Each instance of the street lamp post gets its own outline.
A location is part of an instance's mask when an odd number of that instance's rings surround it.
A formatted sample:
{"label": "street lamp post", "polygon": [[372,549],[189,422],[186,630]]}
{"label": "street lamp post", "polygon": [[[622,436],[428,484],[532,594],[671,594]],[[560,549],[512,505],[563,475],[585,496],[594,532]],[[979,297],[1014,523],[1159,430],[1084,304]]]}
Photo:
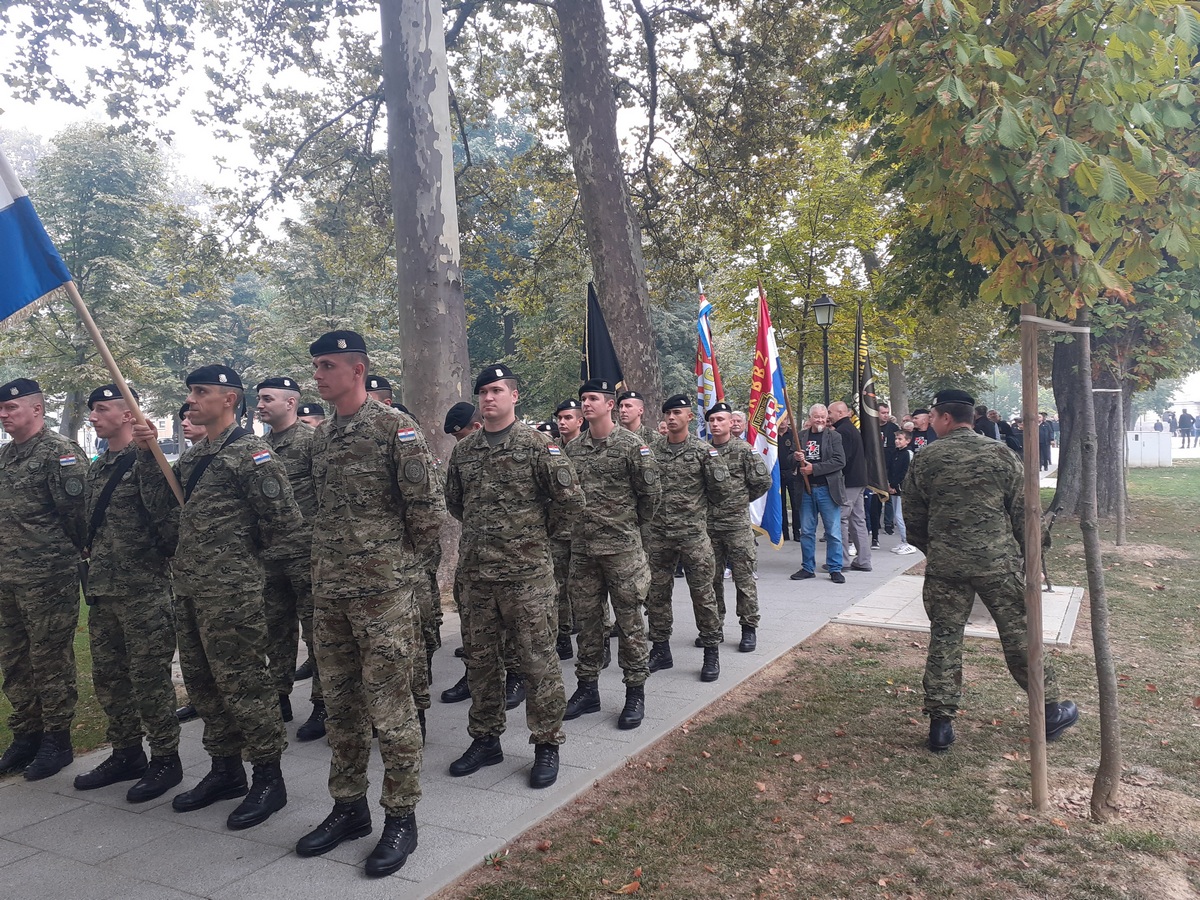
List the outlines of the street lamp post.
{"label": "street lamp post", "polygon": [[816,322],[822,330],[824,390],[824,405],[828,406],[830,401],[829,370],[828,332],[833,320],[836,304],[827,294],[822,293],[812,306]]}

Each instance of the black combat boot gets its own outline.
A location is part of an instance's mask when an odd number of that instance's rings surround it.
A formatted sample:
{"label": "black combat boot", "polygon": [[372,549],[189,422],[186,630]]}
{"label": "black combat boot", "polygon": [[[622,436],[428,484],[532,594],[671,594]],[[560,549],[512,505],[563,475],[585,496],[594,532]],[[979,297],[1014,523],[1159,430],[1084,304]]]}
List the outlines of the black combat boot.
{"label": "black combat boot", "polygon": [[704,647],[704,655],[702,667],[700,673],[700,680],[703,682],[712,682],[718,680],[720,673],[719,646]]}
{"label": "black combat boot", "polygon": [[403,816],[387,815],[379,842],[367,859],[364,868],[365,874],[370,877],[383,877],[391,874],[400,869],[417,846],[417,825],[414,812]]}
{"label": "black combat boot", "polygon": [[284,723],[293,721],[293,711],[289,695],[280,693],[279,695],[279,706],[282,719]]}
{"label": "black combat boot", "polygon": [[193,720],[199,716],[198,712],[195,706],[189,703],[177,709],[175,713],[177,718],[181,723]]}
{"label": "black combat boot", "polygon": [[301,838],[296,845],[296,852],[299,856],[308,857],[321,855],[335,848],[344,841],[360,838],[370,833],[372,829],[371,817],[367,801],[364,797],[355,801],[335,803],[332,812],[312,831]]}
{"label": "black combat boot", "polygon": [[75,777],[73,786],[78,790],[90,790],[105,787],[120,782],[140,779],[147,769],[148,763],[143,748],[139,744],[128,748],[114,749],[111,755],[90,771]]}
{"label": "black combat boot", "polygon": [[418,709],[417,712],[422,738],[422,746],[424,746],[426,739],[427,728],[426,717],[426,711],[423,709]]}
{"label": "black combat boot", "polygon": [[24,771],[24,778],[28,781],[35,781],[47,778],[55,774],[74,760],[69,731],[44,732],[41,743],[33,760]]}
{"label": "black combat boot", "polygon": [[560,660],[567,660],[572,658],[574,654],[569,634],[559,634],[556,643],[556,651]]}
{"label": "black combat boot", "polygon": [[213,757],[210,772],[206,774],[196,787],[175,796],[172,801],[172,807],[178,812],[188,812],[201,809],[221,800],[232,799],[244,796],[247,792],[248,786],[243,765],[239,756],[231,757]]}
{"label": "black combat boot", "polygon": [[304,742],[315,740],[326,735],[327,708],[323,700],[314,700],[313,709],[309,717],[297,730],[296,734],[297,740]]}
{"label": "black combat boot", "polygon": [[611,654],[611,645],[610,640],[605,638],[604,645],[601,669],[604,670],[608,668],[611,664],[612,657]]}
{"label": "black combat boot", "polygon": [[531,770],[529,783],[531,788],[540,789],[553,785],[557,780],[559,765],[559,749],[557,745],[548,743],[540,743],[535,745],[535,760]]}
{"label": "black combat boot", "polygon": [[747,653],[755,650],[757,645],[756,636],[756,629],[748,626],[742,626],[742,636],[738,648],[739,652]]}
{"label": "black combat boot", "polygon": [[470,699],[471,695],[468,680],[468,675],[464,672],[462,678],[453,686],[445,690],[441,693],[441,701],[444,703],[455,703]]}
{"label": "black combat boot", "polygon": [[514,709],[522,703],[526,698],[526,690],[523,674],[509,672],[506,676],[506,686],[505,691],[506,701],[505,706],[506,710],[510,710]]}
{"label": "black combat boot", "polygon": [[35,759],[43,737],[41,732],[29,734],[14,735],[12,742],[0,758],[0,775],[10,774],[22,771]]}
{"label": "black combat boot", "polygon": [[234,810],[227,819],[227,827],[233,830],[242,830],[260,824],[287,804],[287,796],[279,761],[254,763],[252,783],[244,800]]}
{"label": "black combat boot", "polygon": [[649,655],[648,666],[650,672],[654,672],[662,670],[673,668],[673,660],[670,648],[669,641],[663,641],[661,642],[653,642]]}
{"label": "black combat boot", "polygon": [[643,721],[645,704],[644,685],[627,685],[625,704],[618,720],[618,729],[629,730],[639,727]]}
{"label": "black combat boot", "polygon": [[300,681],[309,679],[313,677],[315,667],[311,657],[303,662],[295,671],[294,676],[294,681]]}
{"label": "black combat boot", "polygon": [[585,714],[599,712],[601,708],[600,696],[598,689],[598,680],[579,680],[576,690],[568,701],[564,715],[564,720],[573,720]]}
{"label": "black combat boot", "polygon": [[147,770],[140,780],[128,790],[126,800],[131,803],[140,803],[158,798],[171,788],[182,782],[182,764],[177,752],[163,755],[152,755]]}
{"label": "black combat boot", "polygon": [[1045,704],[1046,739],[1049,743],[1058,740],[1062,733],[1077,722],[1079,714],[1076,704],[1072,701],[1055,702]]}
{"label": "black combat boot", "polygon": [[466,752],[449,767],[449,774],[456,777],[466,776],[474,773],[483,767],[498,764],[504,760],[499,737],[494,735],[480,738],[475,738]]}
{"label": "black combat boot", "polygon": [[935,753],[941,753],[947,751],[955,739],[952,720],[947,717],[931,717],[929,730],[928,749]]}

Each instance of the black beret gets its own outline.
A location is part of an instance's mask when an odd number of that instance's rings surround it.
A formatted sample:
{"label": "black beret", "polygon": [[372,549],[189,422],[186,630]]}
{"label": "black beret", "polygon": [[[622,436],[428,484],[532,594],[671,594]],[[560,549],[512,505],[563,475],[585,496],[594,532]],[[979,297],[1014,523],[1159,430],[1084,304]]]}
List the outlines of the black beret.
{"label": "black beret", "polygon": [[476,380],[474,387],[474,393],[478,394],[481,388],[498,381],[508,379],[516,379],[515,375],[505,364],[494,364],[482,370]]}
{"label": "black beret", "polygon": [[584,382],[579,389],[579,396],[582,397],[583,393],[588,392],[606,394],[610,395],[615,393],[615,386],[606,379],[593,378]]}
{"label": "black beret", "polygon": [[924,408],[919,408],[912,412],[913,416],[924,414],[925,415],[929,415],[929,410]]}
{"label": "black beret", "polygon": [[673,409],[691,409],[692,403],[690,397],[684,394],[677,394],[668,398],[662,405],[661,411],[665,413]]}
{"label": "black beret", "polygon": [[366,353],[367,349],[364,339],[357,332],[346,330],[329,331],[310,344],[309,350],[311,357],[343,353]]}
{"label": "black beret", "polygon": [[455,434],[467,427],[470,423],[476,412],[475,408],[471,403],[463,401],[455,404],[446,414],[444,428],[445,434]]}
{"label": "black beret", "polygon": [[416,418],[411,412],[404,404],[400,403],[393,403],[392,408],[397,410],[415,419]]}
{"label": "black beret", "polygon": [[733,411],[729,404],[723,401],[719,401],[708,410],[705,413],[705,420],[708,421],[715,413],[728,413],[732,414]]}
{"label": "black beret", "polygon": [[178,415],[180,420],[184,420],[190,408],[190,403],[184,402],[180,408]]}
{"label": "black beret", "polygon": [[[88,408],[91,410],[96,402],[112,400],[123,399],[118,387],[114,384],[108,384],[99,387],[92,391],[87,402]],[[135,401],[140,400],[138,393],[131,388],[129,390]]]}
{"label": "black beret", "polygon": [[259,383],[254,390],[258,391],[271,388],[297,392],[301,391],[298,383],[292,378],[284,376],[269,378]]}
{"label": "black beret", "polygon": [[41,394],[42,390],[37,382],[31,379],[23,378],[17,378],[0,387],[0,399],[7,401],[30,395]]}
{"label": "black beret", "polygon": [[561,402],[556,408],[555,413],[560,413],[566,411],[577,410],[581,409],[580,402],[574,398],[570,398]]}
{"label": "black beret", "polygon": [[392,390],[390,383],[385,377],[379,376],[368,376],[366,380],[366,391],[386,391],[390,394]]}
{"label": "black beret", "polygon": [[188,375],[185,382],[187,386],[200,385],[209,385],[239,389],[244,389],[241,379],[231,368],[221,365],[210,365],[198,368]]}
{"label": "black beret", "polygon": [[297,417],[306,416],[325,416],[325,412],[323,408],[320,404],[306,404],[298,407],[297,412]]}
{"label": "black beret", "polygon": [[973,406],[975,405],[975,399],[968,393],[964,391],[956,389],[947,389],[938,392],[935,396],[932,405],[935,408],[941,405],[948,404],[963,404]]}
{"label": "black beret", "polygon": [[534,426],[537,431],[557,437],[559,433],[557,426],[554,422],[548,421],[538,423]]}
{"label": "black beret", "polygon": [[621,393],[617,398],[618,404],[627,399],[645,400],[644,398],[639,392],[632,390],[628,390]]}

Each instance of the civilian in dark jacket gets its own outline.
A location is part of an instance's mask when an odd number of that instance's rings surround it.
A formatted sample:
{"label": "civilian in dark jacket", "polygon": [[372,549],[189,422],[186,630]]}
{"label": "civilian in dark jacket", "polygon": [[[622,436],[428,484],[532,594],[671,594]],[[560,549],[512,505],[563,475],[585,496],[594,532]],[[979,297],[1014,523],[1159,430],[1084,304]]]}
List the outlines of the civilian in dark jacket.
{"label": "civilian in dark jacket", "polygon": [[[782,540],[789,540],[789,526],[792,539],[799,540],[801,530],[800,509],[796,492],[797,484],[794,455],[796,450],[795,436],[792,430],[790,417],[785,417],[779,422],[778,445],[778,456],[780,468],[782,519]],[[791,515],[789,520],[789,504],[791,508]]]}
{"label": "civilian in dark jacket", "polygon": [[802,568],[790,576],[793,581],[815,577],[816,530],[818,513],[824,524],[826,539],[826,561],[832,582],[844,584],[840,515],[840,507],[846,495],[843,479],[845,460],[841,439],[836,430],[828,426],[828,411],[824,405],[816,404],[809,411],[809,427],[799,434],[794,458],[798,465],[798,475],[804,488],[801,497],[801,531]]}
{"label": "civilian in dark jacket", "polygon": [[842,540],[847,552],[852,544],[857,557],[849,568],[858,571],[871,571],[871,546],[867,526],[864,495],[867,484],[867,471],[862,435],[851,419],[849,407],[844,402],[836,401],[829,406],[829,417],[841,438],[846,461],[843,471],[846,495],[841,507]]}

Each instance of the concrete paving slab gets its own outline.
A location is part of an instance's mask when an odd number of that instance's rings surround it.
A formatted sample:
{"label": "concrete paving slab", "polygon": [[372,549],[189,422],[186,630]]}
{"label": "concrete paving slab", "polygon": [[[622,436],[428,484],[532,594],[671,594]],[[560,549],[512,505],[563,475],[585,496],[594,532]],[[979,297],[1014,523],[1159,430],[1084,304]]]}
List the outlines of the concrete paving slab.
{"label": "concrete paving slab", "polygon": [[42,851],[25,857],[0,869],[0,881],[3,885],[4,896],[24,900],[106,900],[124,896],[124,891],[131,886],[137,886],[140,882],[131,874],[123,875],[53,853]]}
{"label": "concrete paving slab", "polygon": [[15,779],[11,779],[0,792],[0,836],[15,834],[31,826],[87,805],[85,799],[63,797],[44,789],[39,789],[34,786],[45,782],[30,783]]}
{"label": "concrete paving slab", "polygon": [[176,831],[149,841],[136,848],[93,867],[93,871],[136,873],[140,880],[208,897],[224,886],[264,867],[286,855],[288,851],[231,834],[211,834],[195,831],[182,838]]}
{"label": "concrete paving slab", "polygon": [[116,809],[97,803],[89,803],[72,815],[59,816],[21,830],[15,838],[25,844],[85,863],[98,863],[136,848],[153,839],[179,829],[181,825],[152,819],[124,809]]}
{"label": "concrete paving slab", "polygon": [[15,842],[4,839],[0,839],[0,868],[25,857],[38,852],[37,848],[20,844]]}

